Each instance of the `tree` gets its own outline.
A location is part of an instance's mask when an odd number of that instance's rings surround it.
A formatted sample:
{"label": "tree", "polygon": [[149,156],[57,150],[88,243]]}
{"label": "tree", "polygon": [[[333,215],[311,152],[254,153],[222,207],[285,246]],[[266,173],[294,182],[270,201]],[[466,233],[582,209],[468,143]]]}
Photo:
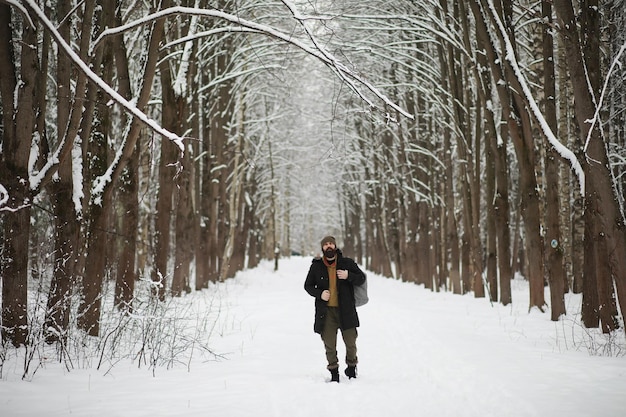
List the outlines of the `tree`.
{"label": "tree", "polygon": [[[564,296],[566,285],[566,279],[563,262],[563,250],[560,221],[560,204],[559,187],[560,183],[558,161],[558,154],[553,147],[548,146],[545,155],[546,194],[545,217],[546,267],[550,287],[552,320],[557,321],[560,316],[566,314]],[[555,79],[553,41],[551,33],[552,11],[551,3],[542,0],[542,15],[545,23],[542,29],[543,41],[544,98],[545,102],[544,109],[546,120],[554,133],[558,132],[556,105],[556,83]]]}
{"label": "tree", "polygon": [[[596,310],[593,301],[584,319],[587,326],[594,326],[594,320],[587,314],[600,314],[603,330],[608,332],[617,326],[615,318],[616,309],[612,291],[614,281],[622,312],[623,317],[626,299],[626,240],[624,218],[615,195],[610,171],[606,145],[596,119],[598,98],[600,87],[600,72],[598,55],[599,29],[597,2],[586,3],[581,10],[583,25],[580,31],[576,23],[572,2],[567,0],[558,0],[553,3],[559,19],[560,33],[564,40],[569,71],[574,87],[574,101],[578,125],[585,152],[585,157],[582,163],[585,171],[585,237],[586,255],[585,262],[590,264],[586,267],[585,280],[597,279],[598,306]],[[584,292],[594,291],[594,287],[586,287]],[[583,40],[578,33],[585,33],[589,31]],[[593,120],[594,124],[589,124],[587,120]]]}
{"label": "tree", "polygon": [[[21,30],[22,48],[17,53],[13,48],[11,24],[12,9],[6,4],[0,4],[0,33],[2,37],[0,44],[0,93],[2,97],[3,134],[2,139],[2,152],[0,156],[0,183],[3,189],[2,208],[3,239],[0,266],[0,274],[3,280],[2,293],[2,338],[18,346],[26,343],[27,335],[28,238],[30,230],[30,217],[33,194],[30,188],[28,162],[36,117],[37,103],[33,101],[37,95],[37,81],[39,73],[39,65],[36,27],[32,26],[31,15],[24,16]],[[21,72],[16,67],[16,54],[20,54]]]}
{"label": "tree", "polygon": [[[584,257],[584,316],[587,327],[601,323],[605,332],[618,325],[617,297],[624,297],[623,169],[622,130],[616,126],[623,100],[614,68],[624,59],[622,32],[610,25],[601,39],[602,16],[623,17],[618,8],[585,1],[575,22],[572,2],[554,2],[559,19],[553,22],[549,2],[431,1],[262,2],[255,0],[214,2],[210,7],[191,0],[168,1],[150,5],[138,2],[84,2],[73,8],[67,0],[50,1],[42,11],[35,2],[11,0],[1,5],[0,90],[2,117],[0,204],[2,215],[3,338],[20,346],[28,339],[28,255],[49,255],[27,243],[45,233],[38,220],[47,205],[54,214],[55,255],[29,268],[49,283],[46,322],[49,341],[65,341],[74,294],[81,295],[78,325],[90,335],[99,335],[104,280],[116,279],[114,305],[132,308],[137,266],[146,263],[159,299],[196,288],[233,276],[237,270],[272,256],[279,244],[283,255],[316,252],[319,236],[329,233],[343,234],[344,247],[373,271],[433,288],[484,295],[484,282],[488,282],[490,299],[510,303],[513,272],[523,272],[530,282],[530,307],[543,309],[545,277],[550,286],[553,320],[565,312],[563,258],[571,262],[574,287],[578,289]],[[567,162],[584,182],[586,250],[582,257],[579,243],[567,241],[581,217],[561,213],[577,200],[565,166]],[[522,242],[520,271],[511,268],[511,249]],[[553,50],[552,29],[556,29],[567,52]],[[138,244],[146,244],[152,256],[138,260]],[[566,89],[575,92],[574,108],[569,105]],[[577,145],[563,139],[578,130]],[[569,71],[551,66],[567,60]],[[589,74],[590,93],[584,92],[585,74]],[[600,54],[610,45],[613,57]]]}
{"label": "tree", "polygon": [[[81,242],[79,238],[80,228],[81,207],[75,204],[75,196],[81,194],[82,190],[74,190],[75,170],[75,158],[68,156],[61,158],[57,171],[58,179],[48,182],[54,214],[55,255],[54,273],[48,298],[46,326],[48,332],[48,341],[53,341],[63,337],[69,326],[70,299],[73,285],[76,281],[76,272]],[[83,119],[91,120],[90,114],[94,111],[94,100],[85,100],[89,94],[86,77],[83,73],[79,78],[75,88],[71,89],[72,65],[70,57],[63,50],[58,50],[56,63],[57,71],[57,105],[56,144],[67,143],[68,150],[77,150],[80,143],[73,146],[76,137],[80,132],[88,136],[91,127]],[[87,7],[79,28],[74,28],[74,19],[68,19],[60,24],[59,32],[65,42],[70,43],[71,33],[90,33],[94,17],[93,7]],[[60,20],[71,12],[71,4],[67,1],[59,1],[57,12]],[[81,59],[86,59],[89,45],[89,36],[79,39]],[[84,113],[74,104],[83,100],[87,101]],[[103,55],[99,54],[95,63],[98,64]],[[48,54],[48,51],[42,51],[42,57]],[[47,149],[54,148],[50,144],[46,144]],[[44,138],[53,139],[47,133]]]}

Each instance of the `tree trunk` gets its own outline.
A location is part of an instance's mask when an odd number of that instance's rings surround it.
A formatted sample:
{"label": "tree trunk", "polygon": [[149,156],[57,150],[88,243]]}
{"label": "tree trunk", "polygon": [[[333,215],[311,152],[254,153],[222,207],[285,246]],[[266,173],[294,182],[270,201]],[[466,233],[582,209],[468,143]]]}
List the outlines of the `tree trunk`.
{"label": "tree trunk", "polygon": [[[459,143],[457,148],[464,164],[462,164],[464,215],[469,216],[469,228],[471,286],[475,297],[480,298],[485,296],[483,280],[483,251],[481,239],[480,212],[480,176],[481,141],[484,129],[481,102],[481,91],[471,90],[472,72],[476,82],[480,84],[480,76],[469,66],[465,64],[465,57],[457,52],[455,65],[457,66],[456,74],[458,79],[450,85],[456,85],[455,96],[459,102],[467,107],[474,107],[475,114],[473,118],[465,114],[465,109],[459,105],[456,111],[457,119],[461,122],[460,127],[462,135],[458,137]],[[456,7],[462,33],[463,43],[468,51],[473,47],[470,38],[470,29],[465,2],[458,2]],[[472,123],[474,123],[474,134],[472,134]],[[478,98],[471,97],[478,92]]]}
{"label": "tree trunk", "polygon": [[[157,223],[159,227],[158,233],[159,240],[156,265],[159,271],[167,271],[167,265],[170,258],[170,247],[172,214],[174,221],[174,269],[172,273],[171,290],[172,296],[179,296],[189,288],[189,274],[193,242],[191,238],[192,222],[192,182],[191,149],[187,145],[182,160],[175,164],[178,157],[178,149],[172,144],[163,144],[159,175],[160,183]],[[162,123],[163,127],[174,133],[181,134],[185,131],[185,123],[187,119],[186,104],[184,98],[176,94],[173,87],[174,79],[171,72],[172,65],[165,59],[160,67],[162,98]],[[161,272],[161,281],[164,274]],[[173,164],[176,168],[172,169]]]}
{"label": "tree trunk", "polygon": [[108,213],[112,199],[112,188],[107,188],[102,195],[101,205],[93,204],[90,211],[90,221],[87,242],[87,260],[85,266],[85,273],[82,282],[82,288],[83,298],[79,306],[77,323],[80,329],[84,330],[91,336],[98,336],[100,327],[101,293],[103,280],[105,276],[106,262],[106,253],[108,245]]}
{"label": "tree trunk", "polygon": [[[545,306],[544,289],[544,282],[543,241],[541,236],[539,198],[537,190],[531,121],[524,97],[519,95],[523,90],[508,60],[497,55],[495,46],[490,39],[485,20],[477,3],[471,2],[472,10],[476,20],[478,36],[482,39],[485,46],[488,59],[497,88],[498,95],[503,106],[503,115],[506,120],[510,136],[513,142],[518,161],[520,182],[521,214],[524,221],[525,241],[525,248],[530,288],[530,299],[529,308],[537,308],[543,311]],[[502,3],[506,12],[500,17],[504,21],[511,21],[510,11],[512,5],[507,1]],[[509,34],[509,42],[514,43],[513,36]],[[484,10],[491,10],[485,6]],[[503,67],[498,66],[501,62]]]}
{"label": "tree trunk", "polygon": [[[445,167],[444,180],[442,185],[444,189],[444,216],[442,216],[442,227],[445,231],[445,236],[443,240],[444,247],[450,249],[449,262],[449,278],[451,289],[455,294],[461,294],[463,291],[461,283],[460,264],[460,255],[458,229],[454,188],[454,167],[452,161],[451,129],[448,127],[450,124],[450,117],[446,112],[444,115],[442,160]],[[450,91],[449,79],[453,63],[449,61],[453,56],[451,49],[452,45],[447,45],[447,51],[444,51],[443,46],[437,45],[441,72],[441,81],[444,91]],[[446,26],[450,27],[447,0],[440,0],[440,5],[443,12],[443,16],[438,14],[439,19],[445,19]],[[447,96],[443,96],[441,100],[451,107],[450,101]],[[444,253],[444,260],[448,258]]]}
{"label": "tree trunk", "polygon": [[[480,241],[478,208],[479,194],[479,180],[476,175],[476,161],[474,151],[472,147],[472,137],[471,121],[466,112],[465,106],[470,102],[469,91],[466,85],[467,73],[460,51],[454,50],[449,45],[447,53],[447,59],[450,65],[448,80],[453,101],[454,125],[458,126],[456,137],[457,144],[456,148],[459,160],[460,193],[462,200],[463,213],[462,218],[463,225],[462,248],[463,253],[462,258],[463,267],[462,274],[464,293],[473,290],[476,297],[484,296],[484,289],[482,281],[482,246]],[[463,27],[467,27],[467,17],[464,12],[462,3],[456,3],[454,13],[456,18],[462,22]],[[467,46],[469,42],[468,34],[463,37],[463,41]]]}
{"label": "tree trunk", "polygon": [[[500,138],[498,136],[498,129],[496,125],[494,111],[487,104],[492,97],[491,78],[487,56],[481,53],[477,55],[476,79],[479,86],[480,101],[485,113],[484,121],[485,125],[484,131],[486,155],[487,191],[486,195],[487,217],[487,281],[492,301],[498,300],[498,294],[500,294],[500,301],[505,305],[511,303],[511,284],[512,274],[511,270],[509,206],[508,199],[508,182],[507,143],[508,130],[505,123],[500,123]],[[481,50],[485,48],[485,39],[481,36],[476,36],[477,47]],[[502,143],[498,143],[501,139]]]}
{"label": "tree trunk", "polygon": [[[152,273],[152,280],[156,285],[152,288],[160,300],[164,300],[169,274],[168,267],[171,233],[171,224],[173,204],[172,201],[173,197],[174,183],[173,178],[175,174],[174,170],[169,166],[173,161],[177,152],[175,145],[168,141],[161,141],[160,146],[161,151],[160,156],[158,179],[159,185],[157,197],[155,218],[154,245],[154,267]],[[162,118],[166,119],[166,112],[164,109]],[[165,119],[162,124],[165,126]]]}
{"label": "tree trunk", "polygon": [[486,281],[488,286],[490,301],[498,301],[497,245],[496,222],[496,213],[495,198],[496,190],[495,186],[496,180],[495,157],[491,143],[497,140],[495,133],[485,138],[488,143],[486,147],[486,161],[485,165],[486,173],[486,197],[487,217],[486,221],[487,225],[486,277]]}
{"label": "tree trunk", "polygon": [[[132,120],[124,142],[124,146],[120,151],[121,157],[116,160],[117,164],[111,167],[112,173],[100,193],[91,197],[91,217],[86,264],[86,272],[83,279],[84,297],[79,307],[79,326],[91,335],[97,335],[99,331],[99,323],[102,280],[105,274],[105,255],[106,241],[104,233],[107,229],[107,215],[112,199],[112,193],[123,171],[133,154],[142,126],[137,120]],[[153,24],[151,33],[149,37],[143,76],[141,79],[143,83],[139,91],[136,105],[138,109],[144,109],[149,100],[157,62],[159,57],[158,51],[163,32],[164,20],[158,20]],[[101,99],[97,101],[105,106],[107,100]],[[105,114],[106,110],[102,109],[101,114]],[[106,126],[106,121],[102,124]],[[106,142],[102,145],[106,147]]]}
{"label": "tree trunk", "polygon": [[[232,180],[229,189],[229,226],[222,263],[222,269],[220,272],[221,279],[233,277],[236,270],[231,264],[237,256],[233,257],[235,250],[241,250],[241,236],[237,233],[240,220],[239,211],[243,185],[243,168],[240,161],[240,155],[243,154],[243,131],[239,131],[238,138],[237,148],[234,153],[234,158],[232,170]],[[243,117],[240,113],[239,117]]]}
{"label": "tree trunk", "polygon": [[[45,322],[46,338],[49,343],[63,338],[69,324],[69,313],[71,292],[78,251],[79,233],[79,226],[73,201],[73,179],[72,158],[67,158],[58,166],[58,179],[50,184],[51,197],[54,216],[54,265],[53,276],[50,286],[47,304],[47,313]],[[70,57],[61,51],[57,51],[56,77],[57,95],[57,113],[56,122],[57,141],[69,139],[64,136],[68,127],[72,105],[72,93],[70,80],[72,73]],[[59,33],[69,45],[71,28],[69,21],[59,26]],[[71,8],[69,1],[58,1],[57,10],[59,16],[65,16]]]}
{"label": "tree trunk", "polygon": [[37,51],[37,33],[28,24],[24,24],[21,37],[20,82],[18,86],[17,81],[14,53],[12,43],[14,37],[11,30],[11,7],[0,4],[0,63],[0,81],[3,105],[3,123],[2,152],[0,152],[0,184],[5,187],[7,199],[1,207],[3,214],[3,227],[2,258],[0,262],[0,275],[2,279],[2,341],[9,341],[15,346],[26,345],[28,336],[27,303],[28,264],[31,204],[33,196],[29,187],[28,161],[36,117],[37,78],[39,74]]}
{"label": "tree trunk", "polygon": [[[244,139],[245,135],[244,124],[244,105],[240,94],[237,98],[236,130],[234,128],[234,135],[236,135],[237,141],[229,147],[229,153],[234,156],[231,162],[229,171],[231,172],[228,200],[229,211],[228,216],[228,234],[224,237],[226,239],[222,262],[222,269],[219,277],[230,278],[234,277],[235,273],[243,268],[246,238],[242,234],[245,223],[244,215],[245,201],[243,201],[244,177],[244,164],[240,155],[245,155],[245,150]],[[280,252],[275,252],[275,259],[278,259]]]}
{"label": "tree trunk", "polygon": [[[471,245],[465,230],[461,236],[461,246],[460,250],[461,252],[461,270],[462,290],[462,294],[468,293],[472,287],[472,283],[471,282],[472,278],[471,255]],[[465,220],[464,221],[464,227],[466,227]],[[463,215],[463,220],[465,218]]]}
{"label": "tree trunk", "polygon": [[[561,241],[560,217],[559,178],[558,154],[552,146],[548,145],[545,153],[546,199],[545,217],[546,269],[550,286],[551,308],[551,319],[556,322],[559,317],[566,314],[564,296],[566,279],[563,261],[563,245]],[[556,97],[556,86],[555,82],[553,40],[551,33],[552,29],[552,11],[551,2],[543,0],[542,5],[543,25],[542,29],[543,35],[543,55],[545,115],[546,120],[551,129],[556,135],[558,127],[555,101]]]}
{"label": "tree trunk", "polygon": [[[562,243],[564,247],[564,260],[569,289],[576,293],[582,293],[583,262],[585,257],[584,244],[584,227],[583,212],[584,202],[569,164],[561,164],[561,174],[562,182],[559,188],[562,202],[569,202],[561,205]],[[577,145],[580,141],[574,121],[573,108],[570,98],[572,94],[572,87],[565,63],[566,62],[565,49],[562,45],[562,37],[556,36],[558,65],[556,66],[558,83],[558,94],[559,116],[558,131],[562,133],[572,131],[574,134],[567,134],[567,142],[563,144],[575,152],[578,160],[582,160],[582,149]]]}
{"label": "tree trunk", "polygon": [[[200,180],[198,203],[199,214],[198,245],[196,251],[196,290],[208,287],[210,280],[210,263],[209,258],[211,238],[210,240],[209,220],[211,211],[210,196],[211,189],[210,160],[210,123],[205,115],[203,107],[206,103],[201,102],[198,117],[203,119],[202,151],[200,153],[199,159],[201,163]],[[197,77],[204,77],[201,72]]]}
{"label": "tree trunk", "polygon": [[[99,336],[102,285],[106,274],[106,257],[109,246],[109,222],[113,191],[113,187],[106,187],[100,195],[91,195],[88,210],[86,214],[87,224],[85,228],[86,236],[86,258],[85,269],[81,284],[82,296],[78,309],[77,323],[79,328],[85,331],[92,336]],[[110,111],[103,92],[98,90],[95,97],[97,102],[96,113],[91,137],[87,140],[86,153],[90,157],[90,161],[85,170],[84,178],[88,184],[93,184],[99,176],[104,175],[107,168],[111,122],[109,117]],[[112,48],[107,47],[103,59],[103,78],[105,82],[110,83],[113,75],[113,63]]]}
{"label": "tree trunk", "polygon": [[418,237],[416,245],[416,255],[418,283],[424,284],[427,289],[433,289],[433,281],[431,251],[431,239],[429,231],[431,226],[430,220],[428,203],[424,202],[417,202],[417,209],[414,215],[417,216],[418,222]]}
{"label": "tree trunk", "polygon": [[132,301],[134,294],[135,282],[137,278],[135,263],[136,263],[137,245],[139,221],[138,182],[139,147],[136,145],[134,154],[130,161],[124,174],[120,180],[121,184],[118,192],[121,215],[119,226],[118,240],[119,244],[118,248],[119,252],[117,268],[114,303],[119,309],[132,309]]}
{"label": "tree trunk", "polygon": [[[227,126],[230,120],[232,104],[230,95],[231,83],[227,81],[213,87],[207,104],[209,108],[206,112],[209,116],[209,147],[210,163],[208,167],[207,178],[209,190],[207,195],[203,195],[203,199],[208,199],[209,212],[208,239],[208,249],[205,255],[208,259],[209,281],[218,282],[224,246],[225,204],[226,186],[228,174],[224,168],[228,163],[226,153],[226,146],[228,137]],[[217,56],[215,64],[210,66],[210,78],[215,79],[221,77],[227,70],[228,65],[229,53],[222,51]],[[226,43],[224,47],[226,51],[230,51],[230,44]]]}
{"label": "tree trunk", "polygon": [[416,239],[419,228],[419,217],[417,214],[417,203],[414,198],[411,198],[408,203],[407,210],[408,215],[406,220],[406,224],[408,240],[405,246],[405,252],[404,256],[406,260],[404,269],[401,278],[403,281],[416,282],[420,273],[418,265],[421,261],[420,253]]}
{"label": "tree trunk", "polygon": [[191,161],[192,156],[190,147],[188,145],[182,160],[181,170],[175,177],[177,193],[175,195],[176,208],[175,225],[175,245],[174,249],[175,255],[174,269],[171,290],[172,296],[179,296],[184,292],[190,292],[190,284],[189,279],[191,262],[193,257],[193,229],[192,190],[192,177],[193,173]]}
{"label": "tree trunk", "polygon": [[[256,211],[256,207],[254,201],[246,199],[246,202],[250,202],[252,205],[246,204],[246,211],[248,212],[247,221],[250,223],[248,235],[248,259],[247,268],[253,268],[257,266],[260,260],[260,248],[259,237],[261,232],[261,228],[259,218],[255,215]],[[257,191],[257,183],[253,171],[246,174],[250,176],[246,179],[246,190],[248,195],[255,195]]]}
{"label": "tree trunk", "polygon": [[505,123],[500,123],[502,143],[498,144],[495,136],[491,143],[495,156],[496,192],[494,199],[494,205],[496,220],[496,227],[498,251],[497,250],[499,275],[500,301],[503,305],[509,305],[512,301],[511,281],[513,278],[510,231],[510,223],[509,190],[508,180],[509,174],[508,168],[507,145],[508,130]]}
{"label": "tree trunk", "polygon": [[[117,264],[114,304],[121,309],[127,308],[132,309],[132,300],[134,296],[135,282],[137,278],[137,242],[139,238],[139,195],[138,197],[140,147],[138,142],[135,146],[129,162],[120,179],[120,185],[118,192],[120,206],[115,214],[120,217],[118,225],[119,229]],[[122,36],[116,36],[111,39],[113,57],[115,61],[116,79],[119,86],[118,91],[122,97],[128,100],[132,99],[127,50]],[[121,8],[118,2],[107,2],[103,8],[104,14],[103,21],[107,22],[116,27],[122,25]],[[124,124],[128,123],[127,118],[123,118]]]}
{"label": "tree trunk", "polygon": [[520,208],[524,226],[524,236],[526,259],[528,270],[528,278],[530,286],[530,301],[529,308],[535,307],[542,311],[545,309],[544,284],[543,240],[541,234],[539,200],[533,160],[531,152],[524,143],[525,138],[531,137],[530,126],[530,121],[527,113],[522,115],[522,126],[518,126],[513,117],[509,117],[509,131],[512,132],[512,136],[518,158],[521,196]]}
{"label": "tree trunk", "polygon": [[[176,162],[179,154],[179,149],[172,143],[168,141],[160,141],[160,154],[158,176],[159,185],[156,204],[154,242],[154,267],[152,272],[153,292],[158,293],[159,300],[164,300],[168,285],[168,278],[172,277],[168,268],[170,257],[170,249],[172,237],[172,224],[175,178],[177,174]],[[161,123],[163,127],[173,132],[180,133],[182,130],[180,113],[181,100],[176,99],[172,86],[172,78],[170,62],[163,60],[159,68],[160,80],[162,87],[162,108]],[[161,32],[160,37],[165,36]]]}
{"label": "tree trunk", "polygon": [[[599,31],[597,2],[589,2],[581,11],[585,40],[584,45],[579,36],[572,4],[570,0],[555,0],[554,4],[559,21],[567,53],[567,60],[574,89],[574,101],[582,142],[586,144],[586,155],[582,162],[585,173],[585,211],[587,246],[587,256],[591,250],[596,256],[603,254],[602,258],[595,258],[595,271],[598,282],[599,310],[605,308],[612,317],[612,306],[607,298],[606,289],[612,288],[614,279],[622,315],[626,314],[626,237],[624,221],[613,187],[606,146],[596,123],[592,130],[589,121],[593,119],[595,112],[594,98],[587,87],[589,79],[594,95],[599,92],[599,61],[596,57],[600,35]],[[614,319],[606,316],[603,319],[603,330],[615,326]],[[602,275],[606,271],[597,269],[608,265],[611,273]],[[591,272],[589,268],[585,268],[585,273]]]}
{"label": "tree trunk", "polygon": [[[75,271],[80,250],[79,243],[79,234],[80,228],[72,200],[73,190],[70,171],[70,181],[59,181],[51,188],[54,194],[53,209],[55,217],[54,232],[54,243],[55,247],[53,276],[50,286],[47,303],[45,326],[48,342],[64,339],[65,332],[68,328],[69,324],[70,306],[72,287],[75,281]],[[68,173],[60,173],[60,179]]]}

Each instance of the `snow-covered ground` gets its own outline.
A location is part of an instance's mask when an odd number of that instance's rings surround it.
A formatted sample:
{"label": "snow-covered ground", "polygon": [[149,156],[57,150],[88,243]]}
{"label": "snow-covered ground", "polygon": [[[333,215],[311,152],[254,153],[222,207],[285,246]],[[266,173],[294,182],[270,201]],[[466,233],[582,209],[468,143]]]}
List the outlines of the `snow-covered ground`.
{"label": "snow-covered ground", "polygon": [[[368,274],[370,303],[360,308],[358,379],[343,378],[339,384],[329,383],[322,342],[313,331],[313,299],[302,289],[310,258],[281,259],[278,272],[273,272],[273,262],[264,262],[257,269],[240,272],[235,279],[183,297],[182,301],[196,306],[188,309],[214,324],[208,344],[218,357],[197,354],[170,369],[141,367],[129,360],[99,369],[78,366],[68,372],[64,365],[50,360],[28,381],[21,381],[23,363],[11,356],[5,361],[0,386],[0,416],[122,416],[126,417],[149,416],[343,416],[377,417],[406,416],[597,416],[626,416],[626,360],[621,332],[611,340],[593,335],[580,326],[578,316],[580,297],[568,296],[569,315],[557,323],[551,322],[549,313],[527,312],[528,290],[523,282],[515,280],[513,306],[490,305],[487,300],[444,293],[433,293],[415,285]],[[622,354],[610,356],[598,355],[609,350]],[[346,354],[339,340],[340,358]]]}

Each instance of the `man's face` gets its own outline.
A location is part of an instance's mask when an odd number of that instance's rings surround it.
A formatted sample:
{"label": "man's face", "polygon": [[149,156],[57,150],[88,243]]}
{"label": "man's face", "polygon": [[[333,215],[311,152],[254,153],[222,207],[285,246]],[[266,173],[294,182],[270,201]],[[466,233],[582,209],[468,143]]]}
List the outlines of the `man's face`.
{"label": "man's face", "polygon": [[325,242],[323,246],[322,247],[323,252],[326,258],[332,258],[335,256],[336,252],[336,247],[334,243],[330,242]]}

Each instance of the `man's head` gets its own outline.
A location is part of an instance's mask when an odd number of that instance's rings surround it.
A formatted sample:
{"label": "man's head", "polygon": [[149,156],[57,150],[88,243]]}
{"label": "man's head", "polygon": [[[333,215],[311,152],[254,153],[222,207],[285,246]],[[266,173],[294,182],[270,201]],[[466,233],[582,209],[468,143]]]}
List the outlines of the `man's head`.
{"label": "man's head", "polygon": [[322,251],[323,252],[325,257],[330,260],[335,258],[337,249],[336,245],[336,241],[334,237],[332,236],[326,236],[322,239],[321,243],[321,247]]}

